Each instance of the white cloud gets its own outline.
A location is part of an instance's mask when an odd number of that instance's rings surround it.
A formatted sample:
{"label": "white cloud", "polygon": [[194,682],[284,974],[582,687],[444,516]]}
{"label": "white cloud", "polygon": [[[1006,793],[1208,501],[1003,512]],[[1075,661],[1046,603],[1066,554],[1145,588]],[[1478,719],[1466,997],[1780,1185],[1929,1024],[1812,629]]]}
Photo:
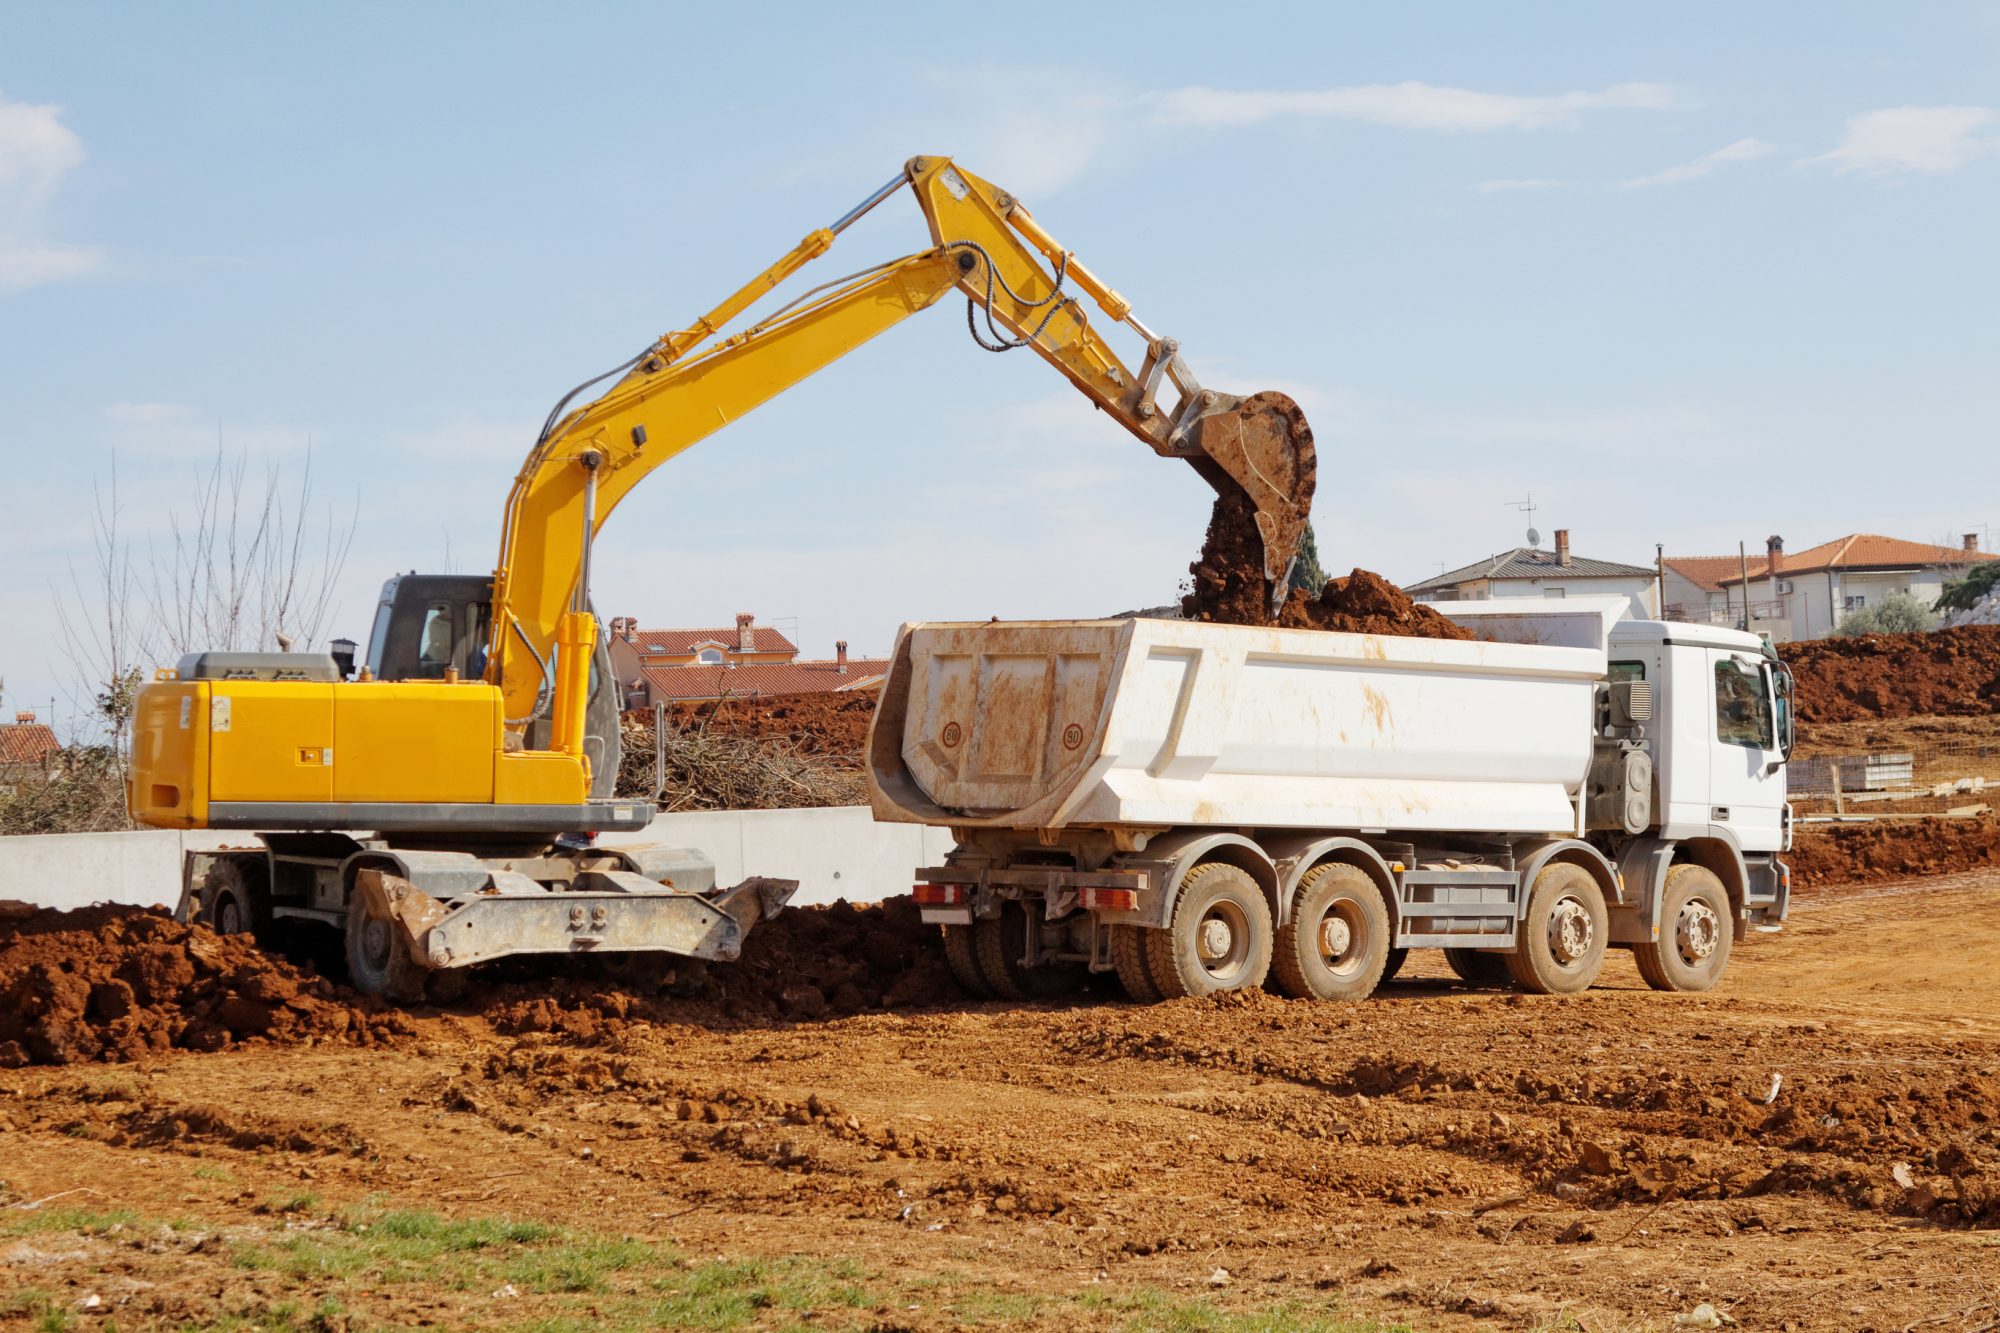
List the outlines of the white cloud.
{"label": "white cloud", "polygon": [[1903,172],[1939,173],[1959,169],[1978,157],[2000,147],[2000,138],[1978,137],[1975,133],[2000,118],[1993,109],[1980,106],[1903,106],[1862,113],[1846,120],[1844,137],[1834,149],[1810,161],[1831,163],[1837,172],[1879,175]]}
{"label": "white cloud", "polygon": [[1195,86],[1153,95],[1153,118],[1163,123],[1235,129],[1282,118],[1324,118],[1352,120],[1398,128],[1458,132],[1484,132],[1506,129],[1525,130],[1574,126],[1584,112],[1609,109],[1670,109],[1676,105],[1672,89],[1658,83],[1623,83],[1595,91],[1574,91],[1551,96],[1524,96],[1483,92],[1411,81],[1293,92],[1221,90]]}
{"label": "white cloud", "polygon": [[1564,183],[1557,180],[1541,178],[1522,178],[1518,179],[1498,179],[1481,182],[1474,186],[1476,192],[1483,194],[1522,191],[1537,191],[1560,187]]}
{"label": "white cloud", "polygon": [[1624,181],[1625,188],[1640,188],[1688,182],[1706,177],[1725,164],[1754,160],[1776,151],[1778,145],[1753,137],[1745,137],[1686,163]]}
{"label": "white cloud", "polygon": [[57,106],[11,101],[0,93],[0,294],[78,277],[97,269],[103,260],[97,249],[49,241],[42,234],[46,209],[65,176],[85,160],[83,141],[61,121]]}

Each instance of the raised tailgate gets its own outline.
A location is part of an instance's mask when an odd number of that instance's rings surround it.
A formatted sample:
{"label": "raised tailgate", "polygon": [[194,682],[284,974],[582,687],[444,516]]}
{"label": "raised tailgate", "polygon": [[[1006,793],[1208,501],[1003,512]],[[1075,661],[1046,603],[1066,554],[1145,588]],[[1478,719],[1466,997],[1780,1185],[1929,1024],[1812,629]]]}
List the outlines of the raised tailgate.
{"label": "raised tailgate", "polygon": [[925,795],[941,806],[990,814],[1018,810],[1078,782],[1102,746],[1107,692],[1130,621],[921,626],[911,631],[909,689],[901,755]]}

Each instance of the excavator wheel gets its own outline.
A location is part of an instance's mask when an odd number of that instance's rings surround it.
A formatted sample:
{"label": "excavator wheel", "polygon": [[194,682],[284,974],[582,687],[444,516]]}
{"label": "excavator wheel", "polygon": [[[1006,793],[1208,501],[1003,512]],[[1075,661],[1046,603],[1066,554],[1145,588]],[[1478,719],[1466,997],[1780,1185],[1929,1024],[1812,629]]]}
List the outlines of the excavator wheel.
{"label": "excavator wheel", "polygon": [[1110,955],[1117,977],[1129,997],[1140,1003],[1156,1003],[1165,998],[1161,988],[1151,975],[1147,960],[1146,929],[1128,925],[1115,925],[1110,928]]}
{"label": "excavator wheel", "polygon": [[974,927],[969,925],[943,925],[942,929],[945,955],[948,967],[955,981],[970,997],[978,999],[993,998],[993,993],[979,967],[974,938]]}
{"label": "excavator wheel", "polygon": [[401,929],[396,921],[374,911],[374,901],[358,893],[352,894],[346,916],[345,951],[350,983],[359,991],[401,1004],[415,1004],[424,1001],[430,971],[407,958],[397,939]]}
{"label": "excavator wheel", "polygon": [[202,883],[197,920],[219,934],[251,934],[262,940],[270,925],[268,899],[262,891],[263,867],[234,856],[225,856],[215,861],[208,867]]}
{"label": "excavator wheel", "polygon": [[1504,987],[1511,984],[1512,978],[1504,955],[1489,953],[1467,948],[1445,948],[1444,953],[1447,964],[1460,979],[1470,985],[1482,987]]}
{"label": "excavator wheel", "polygon": [[1028,913],[1021,903],[1012,900],[1004,901],[999,916],[977,920],[972,928],[979,969],[993,995],[1017,1001],[1048,998],[1080,991],[1088,972],[1083,965],[1075,963],[1053,963],[1030,967],[1020,962],[1026,946]]}

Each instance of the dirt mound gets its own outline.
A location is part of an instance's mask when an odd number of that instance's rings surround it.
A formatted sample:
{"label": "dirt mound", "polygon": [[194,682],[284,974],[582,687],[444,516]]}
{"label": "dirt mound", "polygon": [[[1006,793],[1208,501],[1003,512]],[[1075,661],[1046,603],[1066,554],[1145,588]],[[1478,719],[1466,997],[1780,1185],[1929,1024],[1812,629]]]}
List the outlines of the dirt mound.
{"label": "dirt mound", "polygon": [[259,950],[247,936],[220,936],[201,926],[182,925],[159,911],[121,907],[98,907],[66,912],[17,908],[0,929],[0,1067],[130,1060],[173,1048],[212,1051],[243,1043],[297,1043],[334,1038],[368,1045],[414,1030],[401,1014],[371,1008],[331,983]]}
{"label": "dirt mound", "polygon": [[1417,603],[1378,574],[1358,568],[1345,578],[1330,579],[1316,597],[1295,589],[1274,618],[1265,601],[1262,542],[1254,521],[1254,508],[1247,497],[1233,490],[1217,497],[1200,557],[1190,568],[1190,589],[1182,599],[1182,613],[1188,620],[1469,641],[1476,635],[1426,606]]}
{"label": "dirt mound", "polygon": [[808,1021],[872,1010],[923,1007],[957,998],[936,927],[924,925],[913,901],[903,896],[872,907],[840,902],[829,907],[791,909],[756,926],[736,963],[706,965],[680,960],[611,981],[578,968],[553,979],[547,960],[526,960],[498,974],[502,979],[478,983],[468,1000],[505,1033],[550,1032],[589,1041],[616,1034],[634,1022],[722,1024],[772,1020]]}
{"label": "dirt mound", "polygon": [[1850,882],[1873,882],[1966,871],[2000,865],[2000,818],[1990,815],[1978,818],[1911,820],[1907,821],[1807,826],[1797,831],[1793,850],[1785,856],[1798,887],[1811,888]]}
{"label": "dirt mound", "polygon": [[1783,646],[1780,653],[1794,674],[1798,715],[1803,722],[1826,723],[1932,715],[1967,716],[2000,713],[2000,625],[1976,625],[1929,632],[1812,640]]}
{"label": "dirt mound", "polygon": [[860,691],[731,698],[676,705],[669,710],[670,719],[681,728],[704,727],[712,733],[749,739],[783,739],[791,742],[798,753],[859,764],[879,693],[875,688]]}

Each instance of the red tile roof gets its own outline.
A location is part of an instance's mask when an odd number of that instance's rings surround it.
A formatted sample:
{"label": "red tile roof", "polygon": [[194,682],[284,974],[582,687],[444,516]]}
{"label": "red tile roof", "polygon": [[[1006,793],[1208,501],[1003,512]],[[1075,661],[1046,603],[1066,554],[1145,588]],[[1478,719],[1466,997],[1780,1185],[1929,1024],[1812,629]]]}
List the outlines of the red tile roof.
{"label": "red tile roof", "polygon": [[[1852,534],[1799,552],[1784,554],[1780,568],[1781,577],[1829,571],[1959,566],[2000,560],[2000,556],[1946,545],[1915,542],[1872,534]],[[1760,557],[1750,560],[1749,573],[1751,580],[1766,576],[1766,560]],[[1722,584],[1741,584],[1741,575],[1734,570],[1718,581]]]}
{"label": "red tile roof", "polygon": [[705,700],[727,697],[828,692],[876,687],[890,666],[889,659],[850,659],[845,674],[831,661],[759,664],[748,663],[733,667],[705,666],[645,667],[642,673],[655,700]]}
{"label": "red tile roof", "polygon": [[0,724],[0,764],[40,764],[62,748],[51,728],[45,724],[33,723]]}
{"label": "red tile roof", "polygon": [[[735,627],[722,628],[670,629],[643,629],[636,631],[630,644],[642,654],[693,655],[701,644],[714,643],[733,653],[738,651],[739,637]],[[753,626],[753,651],[760,653],[797,653],[797,647],[781,632],[771,627]]]}
{"label": "red tile roof", "polygon": [[[1714,591],[1720,588],[1723,579],[1739,574],[1739,558],[1733,555],[1719,556],[1665,557],[1663,562],[1667,568],[1676,572],[1706,591]],[[1753,572],[1761,568],[1762,556],[1748,563]]]}

